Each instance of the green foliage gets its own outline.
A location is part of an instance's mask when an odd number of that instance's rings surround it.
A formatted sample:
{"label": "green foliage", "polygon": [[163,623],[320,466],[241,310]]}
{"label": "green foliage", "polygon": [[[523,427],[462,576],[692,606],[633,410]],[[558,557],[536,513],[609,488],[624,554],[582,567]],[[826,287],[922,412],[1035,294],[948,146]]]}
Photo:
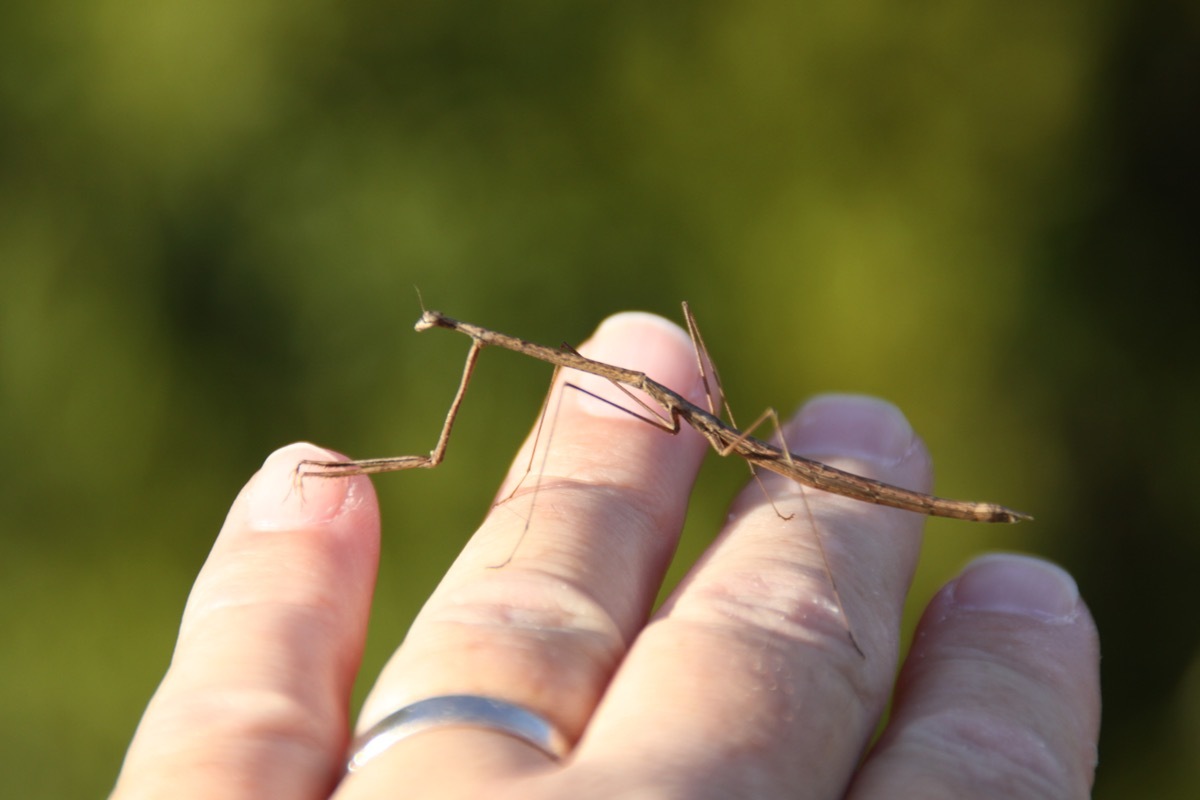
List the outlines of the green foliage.
{"label": "green foliage", "polygon": [[[1175,620],[1196,607],[1195,480],[1196,337],[1197,15],[1183,3],[790,4],[326,3],[54,2],[0,9],[0,499],[6,518],[0,537],[1,764],[23,798],[98,795],[110,785],[142,708],[165,667],[186,591],[236,491],[272,448],[302,437],[360,456],[424,452],[433,444],[465,352],[457,337],[412,335],[418,285],[431,307],[540,342],[581,341],[607,313],[640,307],[678,318],[678,301],[691,300],[735,406],[746,419],[770,403],[786,411],[816,390],[856,390],[888,396],[908,412],[940,463],[940,493],[1004,502],[1036,513],[1036,525],[997,532],[934,524],[914,594],[914,610],[971,555],[987,548],[1028,549],[1057,559],[1078,575],[1105,637],[1106,725],[1098,797],[1140,786],[1144,795],[1183,796],[1197,769],[1180,744],[1200,730],[1197,630]],[[441,470],[380,478],[386,545],[365,676],[369,680],[476,522],[538,407],[550,371],[509,354],[487,351]],[[736,463],[706,468],[674,576],[706,545],[743,474]]]}

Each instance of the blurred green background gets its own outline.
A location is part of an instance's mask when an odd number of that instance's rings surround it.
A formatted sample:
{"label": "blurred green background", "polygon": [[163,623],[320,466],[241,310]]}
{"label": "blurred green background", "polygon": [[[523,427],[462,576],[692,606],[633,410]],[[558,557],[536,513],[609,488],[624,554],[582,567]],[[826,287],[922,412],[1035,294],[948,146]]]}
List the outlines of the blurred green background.
{"label": "blurred green background", "polygon": [[[882,394],[904,408],[936,456],[940,493],[1029,509],[1038,521],[1012,529],[932,522],[909,616],[974,553],[997,548],[1031,551],[1064,563],[1077,577],[1103,632],[1105,712],[1096,797],[1193,797],[1200,780],[1200,544],[1196,538],[1200,380],[1197,368],[1200,7],[1188,0],[940,3],[320,2],[43,1],[0,6],[0,733],[2,793],[26,798],[95,797],[108,791],[144,705],[166,667],[184,598],[236,491],[274,447],[304,438],[360,456],[426,452],[433,444],[466,352],[460,336],[412,333],[418,284],[430,307],[543,343],[580,342],[606,314],[638,307],[679,319],[678,301],[691,301],[735,407],[747,419],[769,404],[787,411],[814,391],[845,390]],[[534,420],[551,374],[546,366],[492,350],[483,357],[446,462],[439,470],[379,477],[385,547],[364,681],[369,683],[438,577],[483,514],[517,444]],[[712,458],[705,467],[674,576],[711,538],[744,467]]]}

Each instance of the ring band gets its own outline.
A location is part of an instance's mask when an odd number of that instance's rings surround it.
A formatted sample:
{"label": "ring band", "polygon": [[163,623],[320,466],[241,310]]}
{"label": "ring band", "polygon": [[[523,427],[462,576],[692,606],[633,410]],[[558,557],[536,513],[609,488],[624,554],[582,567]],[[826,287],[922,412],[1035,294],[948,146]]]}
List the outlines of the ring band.
{"label": "ring band", "polygon": [[520,706],[501,700],[475,695],[444,695],[421,700],[395,711],[354,739],[346,772],[354,772],[392,745],[410,736],[439,727],[472,727],[495,731],[527,743],[540,750],[554,760],[560,760],[569,750],[566,738],[547,720]]}

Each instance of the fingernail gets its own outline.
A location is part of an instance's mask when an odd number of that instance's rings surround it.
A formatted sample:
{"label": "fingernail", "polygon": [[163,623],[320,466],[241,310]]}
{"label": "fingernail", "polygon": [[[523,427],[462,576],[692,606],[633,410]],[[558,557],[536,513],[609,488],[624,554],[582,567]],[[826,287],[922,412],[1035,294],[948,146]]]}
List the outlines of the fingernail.
{"label": "fingernail", "polygon": [[[626,369],[644,372],[653,380],[685,396],[694,396],[698,379],[694,358],[690,354],[692,344],[686,333],[672,322],[656,315],[644,312],[624,312],[610,317],[603,322],[581,352],[590,359]],[[605,402],[579,392],[574,392],[582,409],[594,416],[633,419],[627,411],[646,417],[648,412],[604,378],[588,374],[571,374],[570,382],[610,402]],[[657,405],[647,397],[639,394],[641,399],[658,411]]]}
{"label": "fingernail", "polygon": [[792,451],[815,457],[844,457],[868,460],[888,467],[897,465],[907,457],[914,447],[915,435],[907,419],[897,407],[883,400],[863,395],[829,394],[819,396],[806,403],[795,421],[788,426],[787,443]]}
{"label": "fingernail", "polygon": [[350,479],[309,477],[299,481],[296,470],[300,460],[338,460],[336,454],[307,443],[296,443],[281,448],[269,455],[246,489],[247,518],[250,525],[261,530],[278,530],[325,523],[333,519],[351,504],[355,481]]}
{"label": "fingernail", "polygon": [[969,564],[953,584],[952,602],[961,608],[1017,614],[1054,622],[1068,621],[1078,614],[1079,596],[1077,584],[1066,571],[1055,565],[1037,558],[1012,554],[992,554],[977,559]]}

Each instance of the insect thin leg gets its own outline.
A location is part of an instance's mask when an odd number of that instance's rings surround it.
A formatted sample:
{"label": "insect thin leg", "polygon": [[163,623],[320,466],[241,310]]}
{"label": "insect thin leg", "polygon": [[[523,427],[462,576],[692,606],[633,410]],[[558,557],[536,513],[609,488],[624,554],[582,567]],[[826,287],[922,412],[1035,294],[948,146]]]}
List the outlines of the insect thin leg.
{"label": "insect thin leg", "polygon": [[296,468],[298,478],[313,477],[339,477],[395,471],[416,468],[433,468],[443,460],[453,426],[464,397],[479,354],[483,346],[478,340],[474,340],[467,356],[461,380],[447,415],[437,442],[428,457],[416,455],[347,461],[343,462],[308,460],[301,461]]}

